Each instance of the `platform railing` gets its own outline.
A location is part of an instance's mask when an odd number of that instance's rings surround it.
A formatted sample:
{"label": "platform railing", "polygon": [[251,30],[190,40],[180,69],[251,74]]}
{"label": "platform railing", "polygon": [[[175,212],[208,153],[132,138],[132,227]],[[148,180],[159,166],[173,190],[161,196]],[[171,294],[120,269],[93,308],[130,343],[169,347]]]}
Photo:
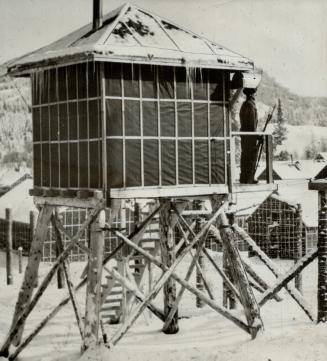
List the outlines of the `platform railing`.
{"label": "platform railing", "polygon": [[[230,154],[231,173],[229,177],[229,187],[236,183],[239,183],[239,179],[237,179],[236,172],[237,169],[240,164],[241,146],[241,137],[257,137],[257,144],[256,169],[259,167],[265,170],[265,179],[267,184],[273,184],[273,149],[272,134],[264,132],[246,132],[236,131],[231,133]],[[261,167],[263,163],[264,167]]]}

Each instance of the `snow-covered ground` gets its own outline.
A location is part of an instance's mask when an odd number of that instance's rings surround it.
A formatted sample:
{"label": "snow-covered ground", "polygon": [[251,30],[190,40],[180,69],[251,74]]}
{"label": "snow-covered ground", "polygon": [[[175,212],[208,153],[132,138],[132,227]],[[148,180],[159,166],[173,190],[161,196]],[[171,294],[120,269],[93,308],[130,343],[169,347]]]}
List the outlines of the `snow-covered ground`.
{"label": "snow-covered ground", "polygon": [[[122,340],[113,349],[109,350],[103,347],[96,350],[90,350],[80,357],[81,342],[71,305],[67,305],[45,328],[20,355],[19,361],[71,361],[80,360],[123,361],[129,360],[138,361],[184,361],[188,360],[197,361],[305,361],[321,361],[327,358],[327,324],[313,324],[284,290],[279,293],[283,298],[283,302],[270,301],[260,310],[264,325],[264,331],[259,334],[255,340],[251,340],[250,336],[207,306],[201,309],[195,308],[195,297],[186,291],[180,306],[180,332],[175,335],[166,335],[161,332],[162,323],[146,311]],[[22,276],[15,272],[15,285],[6,287],[4,259],[0,252],[0,345],[10,326],[13,311]],[[66,294],[67,290],[57,290],[55,278],[28,320],[26,330],[30,331]],[[305,269],[303,273],[304,296],[316,315],[317,264],[315,261]],[[217,299],[221,302],[221,279],[207,262],[205,268],[212,288]],[[274,278],[258,259],[250,258],[249,260],[265,280],[273,284]],[[76,283],[79,279],[79,275],[85,264],[79,263],[71,263],[71,270]],[[184,276],[191,257],[186,257],[178,268],[178,273]],[[107,325],[106,330],[109,337],[116,331],[119,325]],[[85,288],[78,293],[79,304],[83,309]],[[281,268],[286,269],[292,264],[288,261],[276,261]],[[40,277],[46,273],[51,265],[42,263]],[[159,294],[156,301],[162,308],[162,294]],[[221,264],[221,255],[213,252],[215,259]],[[154,278],[161,276],[159,271]],[[242,314],[239,308],[235,313]],[[195,284],[195,276],[191,282]],[[260,297],[259,293],[255,293],[256,297]]]}

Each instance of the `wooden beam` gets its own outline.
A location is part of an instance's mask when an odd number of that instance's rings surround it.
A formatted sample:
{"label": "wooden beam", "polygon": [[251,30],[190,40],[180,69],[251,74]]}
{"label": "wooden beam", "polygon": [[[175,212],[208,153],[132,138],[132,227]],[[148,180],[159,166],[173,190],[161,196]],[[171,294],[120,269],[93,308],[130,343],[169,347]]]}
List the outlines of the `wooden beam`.
{"label": "wooden beam", "polygon": [[12,213],[12,209],[10,208],[6,208],[5,211],[5,221],[6,219],[5,227],[6,253],[6,271],[7,285],[13,285],[12,263],[13,241],[13,226]]}
{"label": "wooden beam", "polygon": [[[65,276],[68,290],[71,301],[76,319],[78,328],[81,336],[83,340],[84,333],[83,335],[83,324],[81,314],[76,297],[72,280],[70,273],[69,267],[69,263],[67,261],[63,261],[63,269]],[[60,231],[59,230],[56,225],[55,218],[59,217],[58,216],[57,211],[52,217],[51,221],[52,223],[53,228],[55,232],[56,240],[57,245],[58,243],[58,248],[61,254],[64,250],[64,246]]]}
{"label": "wooden beam", "polygon": [[[277,277],[281,276],[282,274],[279,269],[270,259],[260,248],[252,238],[241,228],[234,223],[233,228],[241,238],[245,241],[251,246],[253,250],[272,273]],[[287,284],[285,288],[291,296],[298,304],[313,322],[313,314],[305,300],[295,287],[291,285]]]}
{"label": "wooden beam", "polygon": [[317,295],[318,303],[317,322],[327,322],[327,189],[319,191],[319,200],[318,223],[318,286]]}
{"label": "wooden beam", "polygon": [[102,265],[104,249],[104,233],[103,229],[105,224],[105,213],[103,209],[97,216],[97,218],[90,224],[90,251],[91,251],[88,264],[88,278],[86,292],[85,320],[83,350],[85,350],[97,344],[99,340],[100,312],[101,304],[101,289],[102,269]]}
{"label": "wooden beam", "polygon": [[304,257],[297,262],[289,271],[279,277],[275,285],[269,289],[265,291],[260,301],[259,300],[259,305],[262,306],[270,299],[288,283],[294,278],[309,264],[317,257],[318,253],[317,247],[307,253]]}
{"label": "wooden beam", "polygon": [[260,315],[260,311],[253,293],[248,281],[244,267],[235,242],[235,236],[231,228],[225,215],[223,213],[220,217],[221,223],[221,236],[224,248],[227,254],[229,264],[233,279],[239,291],[241,302],[244,308],[246,317],[248,324],[251,328],[251,337],[255,338],[257,333],[262,326],[262,321]]}
{"label": "wooden beam", "polygon": [[[135,284],[133,285],[131,281],[124,277],[118,272],[110,265],[106,266],[104,266],[104,269],[115,279],[120,283],[133,294],[138,301],[142,302],[144,301],[146,297],[138,288]],[[164,312],[158,308],[151,302],[146,301],[146,307],[156,316],[162,321],[164,322],[165,319]]]}
{"label": "wooden beam", "polygon": [[[222,208],[219,208],[196,236],[191,243],[182,250],[179,256],[172,264],[168,269],[164,264],[163,266],[166,272],[164,273],[154,287],[147,296],[145,300],[137,306],[134,312],[130,316],[127,320],[112,338],[111,343],[116,344],[130,328],[143,311],[145,307],[146,302],[155,298],[158,293],[163,286],[171,276],[175,269],[184,257],[192,248],[202,237],[210,226],[217,218],[222,212]],[[128,244],[129,240],[121,233],[117,231],[113,232]],[[134,243],[133,248],[137,247]]]}
{"label": "wooden beam", "polygon": [[[202,298],[205,303],[217,312],[231,321],[242,329],[248,333],[250,333],[250,328],[240,319],[232,314],[226,309],[214,301],[207,297],[195,288],[190,285],[190,284],[186,282],[175,273],[173,272],[171,275],[173,278],[188,290],[195,295]],[[140,247],[136,245],[132,242],[126,237],[119,232],[115,232],[117,236],[124,240],[125,243],[129,245],[151,262],[160,268],[165,272],[168,270],[164,265],[149,253],[144,250]],[[116,339],[114,343],[119,342]]]}
{"label": "wooden beam", "polygon": [[[159,216],[160,238],[161,255],[162,263],[168,268],[173,265],[176,260],[175,245],[174,228],[176,224],[177,218],[174,214],[171,207],[171,202],[168,200],[160,200],[160,204],[164,204]],[[163,287],[164,303],[164,311],[165,317],[168,317],[172,308],[176,305],[176,282],[173,278],[168,278]],[[162,331],[167,334],[173,334],[177,333],[179,329],[178,324],[178,312],[176,307],[174,314],[169,323],[165,323],[165,326]],[[186,204],[182,206],[185,208]]]}
{"label": "wooden beam", "polygon": [[[89,217],[74,236],[71,242],[61,255],[60,255],[52,266],[48,273],[44,278],[33,298],[29,303],[26,303],[25,292],[18,294],[23,298],[24,304],[19,298],[17,302],[19,313],[14,315],[14,319],[9,333],[0,351],[0,355],[7,353],[11,342],[20,335],[26,319],[31,312],[32,311],[53,277],[59,266],[69,255],[71,250],[76,244],[84,231],[92,221],[102,207],[100,203],[97,208],[93,210]],[[52,207],[44,207],[41,211],[41,218],[38,222],[35,239],[39,239],[41,244],[43,240],[38,238],[42,236],[42,230],[47,234],[48,228],[46,222],[47,219],[49,222],[53,211]],[[35,273],[35,268],[32,268],[29,272],[25,271],[25,276],[27,279],[29,287],[23,285],[21,290],[26,291],[27,295],[31,295],[34,287],[34,279],[29,277],[30,273],[32,277]],[[35,263],[38,257],[41,258],[42,254],[42,247],[39,251],[35,245],[30,255],[30,259],[33,254],[35,257],[32,265],[35,267]],[[42,215],[42,210],[47,213],[43,214]],[[38,254],[33,253],[38,250]]]}
{"label": "wooden beam", "polygon": [[[165,320],[165,323],[163,327],[163,331],[166,333],[170,333],[164,330],[168,329],[176,316],[178,311],[178,306],[181,300],[185,290],[185,287],[182,286],[176,298],[174,303],[171,307],[167,316]],[[198,260],[201,252],[202,246],[206,240],[206,236],[203,236],[203,237],[199,242],[195,255],[192,255],[192,260],[188,270],[185,278],[185,282],[188,282],[191,276],[193,271],[196,264],[198,264]],[[199,297],[196,298],[199,299]]]}
{"label": "wooden beam", "polygon": [[[265,291],[266,290],[270,288],[269,284],[262,279],[261,277],[243,257],[242,258],[243,264],[247,273],[248,273],[259,286],[259,287]],[[274,297],[274,299],[278,302],[282,301],[283,300],[280,296],[276,294]]]}
{"label": "wooden beam", "polygon": [[[23,282],[20,290],[16,304],[12,324],[13,328],[29,304],[33,293],[35,283],[38,276],[38,270],[43,252],[43,245],[48,233],[48,225],[54,208],[50,206],[44,206],[40,211],[34,236],[32,241],[27,265],[25,270]],[[17,330],[12,338],[7,340],[1,348],[8,348],[11,342],[16,346],[18,346],[21,340],[25,322],[22,322],[21,326]],[[2,351],[1,349],[0,354],[1,356]]]}

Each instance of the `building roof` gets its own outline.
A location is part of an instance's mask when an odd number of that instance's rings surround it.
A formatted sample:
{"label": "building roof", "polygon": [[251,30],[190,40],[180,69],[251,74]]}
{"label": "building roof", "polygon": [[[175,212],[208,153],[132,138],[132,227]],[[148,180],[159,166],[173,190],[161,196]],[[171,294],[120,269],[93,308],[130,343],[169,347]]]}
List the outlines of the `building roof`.
{"label": "building roof", "polygon": [[234,194],[233,204],[234,203],[235,204],[234,208],[236,217],[247,217],[251,215],[272,193],[272,191],[263,191],[261,192],[246,192],[238,193]]}
{"label": "building roof", "polygon": [[278,185],[278,189],[277,193],[273,195],[276,198],[287,203],[292,206],[297,206],[295,205],[300,204],[302,209],[302,219],[307,227],[318,227],[318,192],[308,190],[308,180],[299,181],[301,180],[293,180],[295,181],[279,182]]}
{"label": "building roof", "polygon": [[5,187],[9,187],[13,185],[13,184],[17,182],[26,175],[30,176],[31,173],[29,168],[23,167],[16,168],[11,166],[10,167],[2,166],[1,165],[0,172],[0,188]]}
{"label": "building roof", "polygon": [[316,157],[317,160],[320,160],[327,161],[327,152],[319,152]]}
{"label": "building roof", "polygon": [[5,208],[11,208],[12,212],[13,220],[26,223],[29,223],[29,215],[30,211],[37,211],[33,201],[33,197],[29,195],[29,189],[33,189],[33,179],[27,179],[9,191],[0,198],[0,219],[5,217]]}
{"label": "building roof", "polygon": [[126,4],[104,16],[103,25],[98,30],[93,31],[91,23],[49,45],[15,59],[5,64],[11,74],[29,72],[34,68],[40,66],[54,65],[60,62],[68,63],[83,59],[124,62],[134,62],[166,65],[173,65],[241,70],[252,70],[254,65],[252,61],[207,39],[147,11],[130,4]]}
{"label": "building roof", "polygon": [[[326,167],[327,172],[327,164],[323,162],[319,162],[312,160],[301,160],[292,163],[288,161],[273,161],[273,176],[274,180],[281,180],[304,179],[309,179],[314,178]],[[258,179],[265,179],[265,166],[258,167],[257,176]]]}

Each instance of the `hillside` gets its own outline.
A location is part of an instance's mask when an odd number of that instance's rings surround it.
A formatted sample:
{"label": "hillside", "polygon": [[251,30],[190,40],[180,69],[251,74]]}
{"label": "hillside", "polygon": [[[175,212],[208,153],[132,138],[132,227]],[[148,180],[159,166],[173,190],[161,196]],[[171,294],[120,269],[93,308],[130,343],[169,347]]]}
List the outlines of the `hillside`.
{"label": "hillside", "polygon": [[25,79],[11,79],[6,77],[4,78],[0,78],[0,161],[11,162],[23,160],[29,163],[31,162],[31,141],[32,137],[31,116],[29,108],[31,101],[29,80]]}
{"label": "hillside", "polygon": [[[257,104],[259,115],[259,130],[261,129],[271,106],[280,98],[282,103],[285,117],[289,126],[289,140],[292,140],[292,144],[285,143],[283,148],[293,147],[293,139],[297,139],[301,135],[301,131],[304,131],[301,146],[303,149],[313,141],[317,140],[319,142],[324,135],[320,130],[314,131],[315,136],[308,136],[308,127],[302,126],[318,126],[323,127],[327,125],[327,97],[303,97],[292,93],[267,74],[263,72],[263,77],[257,95]],[[31,102],[30,88],[28,79],[15,79],[13,80],[3,76],[0,80],[0,161],[9,162],[23,160],[31,161],[31,115],[28,108]],[[236,107],[235,116],[236,122],[235,127],[237,127],[238,111],[243,99],[240,99]],[[301,149],[295,141],[296,154],[301,158],[303,155]],[[4,70],[0,68],[0,74]],[[296,137],[292,136],[295,131]],[[299,129],[296,128],[300,125]]]}

